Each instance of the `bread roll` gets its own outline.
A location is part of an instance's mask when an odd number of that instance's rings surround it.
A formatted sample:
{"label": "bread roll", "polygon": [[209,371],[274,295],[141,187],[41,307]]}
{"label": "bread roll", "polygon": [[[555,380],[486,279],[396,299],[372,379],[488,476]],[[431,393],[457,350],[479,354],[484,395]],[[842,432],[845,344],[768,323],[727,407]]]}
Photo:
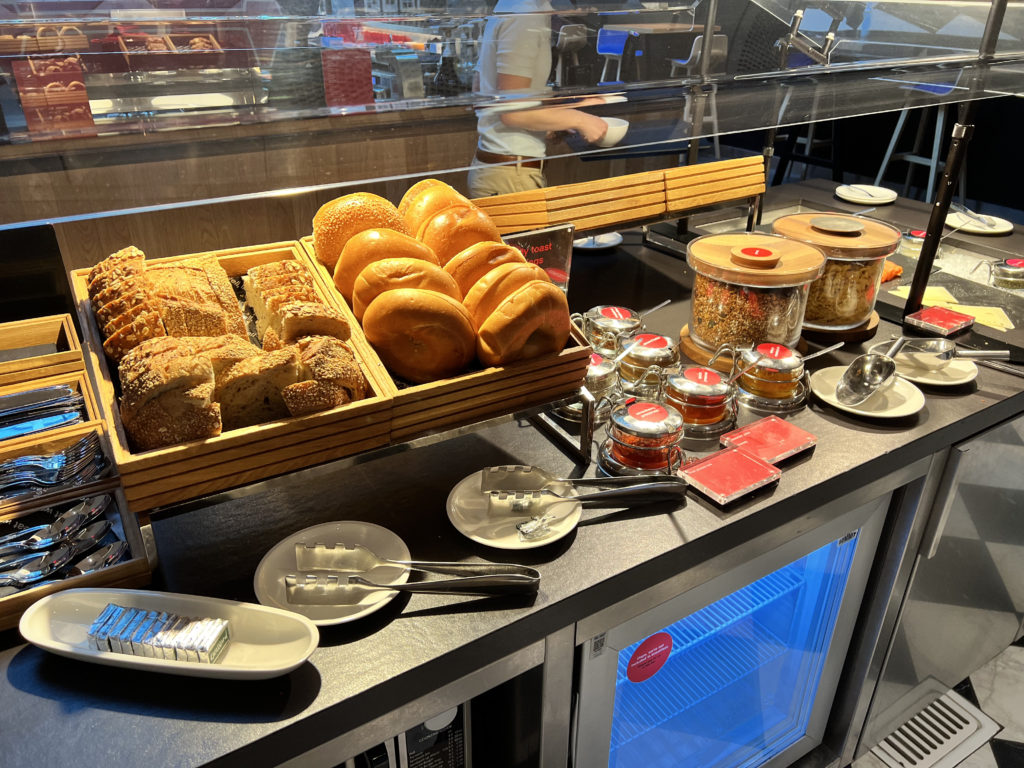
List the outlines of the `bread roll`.
{"label": "bread roll", "polygon": [[414,184],[406,191],[397,207],[399,214],[404,218],[409,208],[417,196],[427,188],[433,186],[448,186],[436,179],[428,178],[419,181]]}
{"label": "bread roll", "polygon": [[487,365],[504,365],[515,361],[558,352],[564,348],[570,332],[569,308],[564,293],[552,283],[536,280],[522,286],[502,301],[483,323],[478,331],[477,354],[481,362]]}
{"label": "bread roll", "polygon": [[417,233],[417,239],[432,249],[442,267],[457,254],[470,246],[483,241],[500,242],[500,233],[490,217],[483,211],[471,205],[449,207],[422,224]]}
{"label": "bread roll", "polygon": [[343,196],[325,204],[316,213],[313,220],[313,238],[317,259],[333,272],[342,250],[349,239],[360,232],[374,228],[387,228],[408,234],[406,227],[398,213],[397,208],[382,197],[369,193],[360,192]]}
{"label": "bread roll", "polygon": [[354,285],[352,308],[357,319],[362,319],[366,309],[375,298],[386,291],[401,288],[415,288],[436,291],[461,301],[462,295],[454,279],[443,269],[435,264],[423,260],[406,258],[391,258],[375,262],[363,269]]}
{"label": "bread roll", "polygon": [[492,269],[500,265],[510,263],[525,263],[525,258],[519,250],[502,242],[484,241],[470,246],[452,257],[444,266],[445,270],[454,277],[464,298],[475,283]]}
{"label": "bread roll", "polygon": [[376,298],[367,308],[363,318],[363,328],[366,336],[390,371],[401,378],[414,383],[423,383],[455,375],[465,369],[474,359],[476,338],[468,311],[457,299],[432,291],[402,288],[385,292]]}
{"label": "bread roll", "polygon": [[488,272],[475,283],[466,295],[463,301],[473,319],[474,327],[478,329],[503,300],[525,284],[532,281],[551,282],[543,269],[535,264],[527,262],[512,262],[499,265]]}
{"label": "bread roll", "polygon": [[353,289],[357,277],[366,266],[374,262],[389,258],[404,258],[419,259],[439,266],[438,259],[431,249],[411,236],[389,229],[376,228],[363,231],[350,239],[342,251],[334,270],[334,283],[337,289],[351,306]]}
{"label": "bread roll", "polygon": [[422,226],[437,214],[452,206],[465,206],[474,207],[470,201],[450,186],[441,182],[422,186],[416,194],[411,194],[417,185],[407,193],[411,198],[407,201],[403,198],[404,205],[403,220],[410,234],[416,234]]}

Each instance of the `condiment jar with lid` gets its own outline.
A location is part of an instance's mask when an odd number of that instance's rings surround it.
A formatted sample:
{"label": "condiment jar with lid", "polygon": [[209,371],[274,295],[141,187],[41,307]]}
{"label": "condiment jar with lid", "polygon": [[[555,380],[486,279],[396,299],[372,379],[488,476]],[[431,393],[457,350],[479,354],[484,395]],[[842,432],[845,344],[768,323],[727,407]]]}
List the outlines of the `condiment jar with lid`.
{"label": "condiment jar with lid", "polygon": [[682,449],[678,444],[682,436],[683,420],[679,411],[672,406],[656,400],[630,398],[612,409],[608,426],[608,437],[601,449],[598,465],[609,474],[671,473],[677,469],[684,457]]}
{"label": "condiment jar with lid", "polygon": [[592,308],[581,315],[575,315],[574,319],[582,326],[585,337],[598,353],[607,358],[615,357],[622,347],[619,341],[644,329],[644,325],[639,313],[626,307],[611,305],[601,305]]}
{"label": "condiment jar with lid", "polygon": [[706,350],[715,351],[725,344],[747,345],[767,340],[794,347],[799,339],[810,284],[824,270],[825,256],[815,247],[776,235],[753,233],[733,233],[702,236],[691,241],[687,247],[687,263],[695,272],[689,329],[691,339]]}
{"label": "condiment jar with lid", "polygon": [[670,337],[644,332],[622,340],[623,354],[618,366],[620,384],[624,392],[649,397],[657,397],[660,393],[665,370],[679,362],[679,354],[677,342]]}
{"label": "condiment jar with lid", "polygon": [[[595,423],[600,423],[607,420],[612,406],[619,398],[618,376],[614,361],[594,352],[590,357],[586,374],[584,385],[593,396],[596,404],[595,417]],[[583,405],[579,400],[557,409],[557,414],[574,421],[579,421],[582,417],[582,411]]]}
{"label": "condiment jar with lid", "polygon": [[895,252],[901,241],[901,231],[886,223],[853,215],[834,213],[801,213],[780,217],[773,222],[772,228],[775,233],[815,246],[825,254],[826,262],[823,273],[810,286],[803,323],[806,328],[817,330],[842,330],[855,328],[867,322],[873,313],[886,257]]}
{"label": "condiment jar with lid", "polygon": [[908,257],[913,258],[919,257],[925,239],[926,233],[924,230],[909,230],[903,232],[898,249],[900,253]]}
{"label": "condiment jar with lid", "polygon": [[806,400],[806,386],[803,380],[805,368],[803,358],[798,352],[784,345],[768,342],[739,350],[738,360],[733,364],[739,372],[737,398],[741,402],[758,409],[776,413],[786,413],[801,408]]}
{"label": "condiment jar with lid", "polygon": [[668,375],[665,384],[665,401],[680,411],[684,424],[684,433],[688,436],[707,436],[713,433],[729,431],[735,421],[735,390],[727,378],[714,369],[700,366],[686,366],[677,374]]}
{"label": "condiment jar with lid", "polygon": [[1024,289],[1024,259],[1020,258],[1010,258],[993,265],[991,275],[992,284],[999,287],[1011,289]]}

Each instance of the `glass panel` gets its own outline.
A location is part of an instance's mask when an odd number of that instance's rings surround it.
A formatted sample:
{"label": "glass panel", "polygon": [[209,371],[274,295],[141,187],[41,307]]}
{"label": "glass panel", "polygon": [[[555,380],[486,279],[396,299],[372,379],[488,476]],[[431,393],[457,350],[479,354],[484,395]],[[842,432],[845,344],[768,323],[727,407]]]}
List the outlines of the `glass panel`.
{"label": "glass panel", "polygon": [[679,621],[619,653],[609,764],[613,768],[623,768],[685,765],[718,768],[759,765],[804,737],[856,547],[855,532],[818,550]]}

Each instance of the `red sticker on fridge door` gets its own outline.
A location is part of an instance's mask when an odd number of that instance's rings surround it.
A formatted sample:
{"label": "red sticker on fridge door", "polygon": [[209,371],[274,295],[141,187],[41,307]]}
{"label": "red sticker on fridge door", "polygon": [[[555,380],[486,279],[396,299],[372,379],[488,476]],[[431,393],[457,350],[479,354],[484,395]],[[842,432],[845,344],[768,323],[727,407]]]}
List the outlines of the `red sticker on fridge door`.
{"label": "red sticker on fridge door", "polygon": [[669,657],[673,643],[672,638],[668,633],[660,632],[645,639],[637,648],[630,659],[627,668],[627,677],[631,682],[638,683],[646,681],[659,671]]}

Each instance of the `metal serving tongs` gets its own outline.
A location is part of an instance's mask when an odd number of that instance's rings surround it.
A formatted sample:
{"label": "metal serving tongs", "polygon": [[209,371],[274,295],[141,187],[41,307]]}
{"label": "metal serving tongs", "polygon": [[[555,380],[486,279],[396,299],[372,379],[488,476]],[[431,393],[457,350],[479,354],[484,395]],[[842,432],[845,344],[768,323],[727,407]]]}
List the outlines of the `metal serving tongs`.
{"label": "metal serving tongs", "polygon": [[377,568],[390,567],[447,575],[480,576],[491,576],[508,574],[533,575],[537,571],[517,565],[435,561],[397,560],[380,556],[364,545],[357,544],[351,545],[339,542],[331,544],[298,542],[295,546],[296,566],[298,571],[317,571],[338,574],[366,574]]}
{"label": "metal serving tongs", "polygon": [[[605,488],[621,488],[651,483],[648,476],[623,476],[576,478],[561,478],[541,468],[527,465],[504,465],[484,468],[481,473],[480,491],[484,493],[495,491],[515,492],[520,491],[550,490],[556,491],[558,486],[576,488],[583,486]],[[666,476],[658,480],[685,485],[683,479]]]}

